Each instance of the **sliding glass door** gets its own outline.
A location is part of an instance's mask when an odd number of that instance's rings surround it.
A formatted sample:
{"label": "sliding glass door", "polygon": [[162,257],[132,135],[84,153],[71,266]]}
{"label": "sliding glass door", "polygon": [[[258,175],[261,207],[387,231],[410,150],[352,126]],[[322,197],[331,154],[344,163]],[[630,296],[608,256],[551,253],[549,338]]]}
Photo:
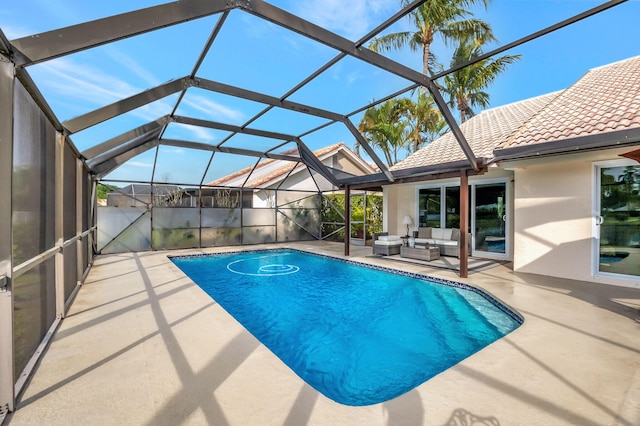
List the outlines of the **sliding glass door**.
{"label": "sliding glass door", "polygon": [[[474,243],[473,247],[474,253],[481,254],[488,257],[504,257],[508,255],[508,236],[507,179],[474,182],[470,185],[469,222],[471,226],[471,232]],[[420,227],[460,228],[460,187],[452,185],[441,185],[436,187],[421,188],[418,192],[418,222]]]}
{"label": "sliding glass door", "polygon": [[506,196],[506,183],[496,183],[494,184],[483,184],[475,185],[475,206],[474,210],[475,218],[475,250],[479,251],[495,253],[506,253]]}
{"label": "sliding glass door", "polygon": [[596,220],[598,230],[597,237],[597,251],[598,272],[635,276],[640,276],[640,166],[636,163],[618,162],[619,165],[609,164],[598,167],[598,187],[599,193],[597,199],[599,215]]}

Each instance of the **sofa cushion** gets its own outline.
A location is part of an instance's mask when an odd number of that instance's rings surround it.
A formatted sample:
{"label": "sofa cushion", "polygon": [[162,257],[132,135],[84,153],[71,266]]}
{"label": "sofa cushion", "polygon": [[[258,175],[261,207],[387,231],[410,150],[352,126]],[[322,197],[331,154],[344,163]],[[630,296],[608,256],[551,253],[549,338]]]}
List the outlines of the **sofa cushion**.
{"label": "sofa cushion", "polygon": [[443,239],[443,229],[439,228],[432,228],[431,233],[431,238],[436,239]]}
{"label": "sofa cushion", "polygon": [[421,239],[426,239],[431,238],[432,227],[421,227],[418,229],[418,233],[417,237]]}
{"label": "sofa cushion", "polygon": [[452,235],[453,229],[451,228],[445,228],[443,229],[442,230],[442,236],[439,238],[446,240],[452,240]]}
{"label": "sofa cushion", "polygon": [[447,246],[451,246],[456,247],[458,244],[458,242],[453,240],[436,239],[432,244],[436,245]]}
{"label": "sofa cushion", "polygon": [[376,240],[374,241],[374,245],[383,246],[399,246],[403,243],[402,242],[399,238],[398,240],[386,241],[388,240]]}
{"label": "sofa cushion", "polygon": [[400,241],[401,239],[401,237],[397,235],[387,235],[385,236],[380,236],[379,235],[378,240],[383,241]]}
{"label": "sofa cushion", "polygon": [[460,231],[458,228],[454,228],[452,229],[451,240],[459,241],[460,239]]}

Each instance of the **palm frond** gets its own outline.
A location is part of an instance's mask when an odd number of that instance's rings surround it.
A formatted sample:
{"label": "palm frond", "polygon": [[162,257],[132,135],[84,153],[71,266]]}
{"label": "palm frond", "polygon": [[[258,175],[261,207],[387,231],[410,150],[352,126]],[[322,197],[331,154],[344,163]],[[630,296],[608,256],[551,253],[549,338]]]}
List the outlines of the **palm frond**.
{"label": "palm frond", "polygon": [[390,34],[375,38],[369,45],[369,49],[370,49],[376,52],[386,52],[394,50],[398,50],[402,48],[409,43],[415,33],[411,32],[401,32],[399,33]]}

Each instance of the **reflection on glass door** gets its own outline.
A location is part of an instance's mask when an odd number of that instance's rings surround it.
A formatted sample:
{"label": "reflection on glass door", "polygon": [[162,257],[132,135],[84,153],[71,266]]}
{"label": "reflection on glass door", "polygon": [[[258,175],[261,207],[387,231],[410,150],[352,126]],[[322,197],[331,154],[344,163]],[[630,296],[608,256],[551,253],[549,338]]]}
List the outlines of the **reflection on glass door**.
{"label": "reflection on glass door", "polygon": [[454,187],[445,187],[446,205],[445,228],[460,228],[460,189],[459,185]]}
{"label": "reflection on glass door", "polygon": [[505,183],[475,185],[475,250],[480,251],[498,253],[506,253],[506,187]]}
{"label": "reflection on glass door", "polygon": [[640,276],[640,165],[629,165],[617,167],[600,167],[600,193],[599,242],[598,247],[599,261],[599,271],[625,275]]}
{"label": "reflection on glass door", "polygon": [[350,238],[351,244],[358,245],[365,245],[365,224],[366,198],[364,194],[358,194],[354,195],[351,195],[350,200],[351,211],[350,212]]}
{"label": "reflection on glass door", "polygon": [[434,227],[439,228],[441,221],[441,191],[439,187],[437,188],[428,188],[419,190],[419,206],[418,219],[419,227]]}

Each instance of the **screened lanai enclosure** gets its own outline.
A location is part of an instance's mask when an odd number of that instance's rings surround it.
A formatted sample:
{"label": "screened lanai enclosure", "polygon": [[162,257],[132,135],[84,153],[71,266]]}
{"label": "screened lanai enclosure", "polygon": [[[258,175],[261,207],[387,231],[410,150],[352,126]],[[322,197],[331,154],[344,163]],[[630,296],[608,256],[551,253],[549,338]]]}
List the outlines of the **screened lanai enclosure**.
{"label": "screened lanai enclosure", "polygon": [[[76,23],[73,12],[65,15],[60,27],[44,27],[21,37],[9,37],[7,28],[0,28],[0,417],[13,410],[16,399],[89,270],[94,256],[100,253],[330,239],[345,241],[345,254],[351,242],[379,230],[380,222],[351,211],[350,201],[357,200],[363,212],[370,211],[365,196],[385,185],[458,173],[467,176],[483,172],[436,83],[437,79],[478,61],[481,57],[428,77],[423,74],[421,60],[411,61],[391,53],[377,53],[366,46],[377,36],[402,28],[403,19],[425,1],[398,2],[378,23],[360,26],[354,21],[350,33],[333,32],[321,23],[260,0],[184,0],[168,3],[158,1],[120,2],[117,15],[102,15],[97,5],[92,20]],[[427,166],[393,172],[356,128],[366,110],[383,102],[427,88],[468,160],[455,170]],[[375,170],[372,174],[353,173],[341,165],[321,160],[315,150],[340,141],[356,142]],[[616,6],[623,1],[610,1],[557,22],[542,23],[537,31],[488,52],[484,58],[500,54]],[[257,172],[276,161],[281,165],[268,178],[256,179]],[[229,179],[243,169],[246,178],[229,186]],[[375,192],[371,202],[379,210],[381,202]]]}

